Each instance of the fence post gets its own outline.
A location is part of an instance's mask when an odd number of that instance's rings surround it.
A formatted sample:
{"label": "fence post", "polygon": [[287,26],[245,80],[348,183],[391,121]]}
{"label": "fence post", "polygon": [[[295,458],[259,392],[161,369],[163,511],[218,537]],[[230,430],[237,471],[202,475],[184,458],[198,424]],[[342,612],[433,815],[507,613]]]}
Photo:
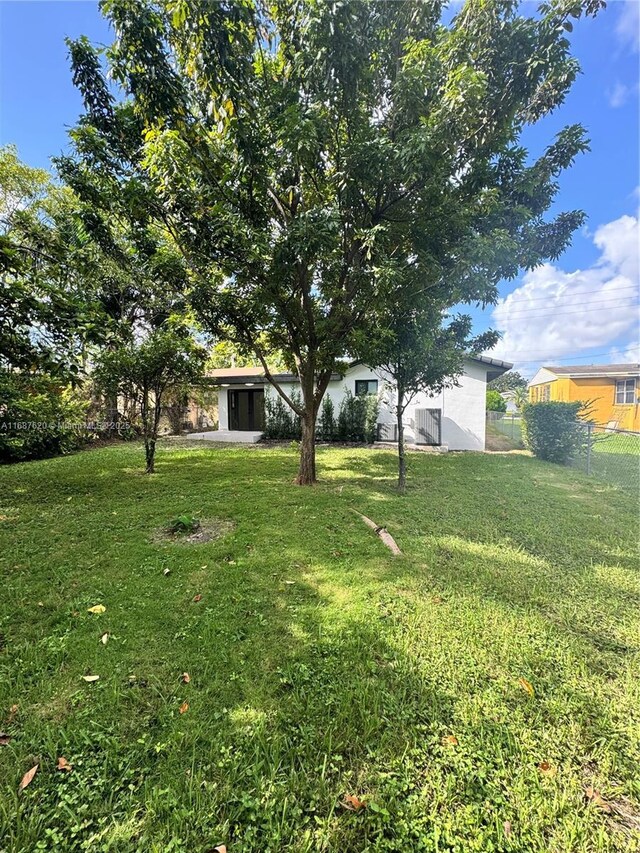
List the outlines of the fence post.
{"label": "fence post", "polygon": [[586,471],[587,475],[591,475],[591,457],[592,431],[593,425],[590,421],[587,424],[587,444],[586,467]]}

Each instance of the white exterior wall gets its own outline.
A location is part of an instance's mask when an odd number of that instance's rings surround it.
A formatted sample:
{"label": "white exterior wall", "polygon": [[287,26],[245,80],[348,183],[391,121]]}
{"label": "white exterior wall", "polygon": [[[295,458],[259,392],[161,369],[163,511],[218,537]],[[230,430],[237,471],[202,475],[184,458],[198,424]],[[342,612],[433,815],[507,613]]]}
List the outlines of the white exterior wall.
{"label": "white exterior wall", "polygon": [[[485,450],[486,398],[486,384],[487,366],[471,360],[465,360],[465,372],[458,380],[458,385],[444,390],[435,396],[419,393],[407,407],[404,414],[405,440],[409,443],[415,443],[416,435],[415,410],[421,408],[441,409],[441,442],[452,450]],[[378,422],[394,424],[396,420],[395,412],[391,407],[395,399],[395,392],[391,389],[383,371],[377,371],[359,363],[348,370],[342,379],[330,382],[326,393],[333,400],[336,418],[346,387],[355,395],[355,381],[362,379],[378,379],[379,387],[380,406]],[[220,429],[229,429],[228,414],[227,388],[220,388],[218,405]],[[282,383],[282,390],[289,395],[299,386],[295,383]],[[266,396],[277,397],[277,391],[267,383],[264,387]],[[242,389],[243,385],[236,385],[235,388]]]}

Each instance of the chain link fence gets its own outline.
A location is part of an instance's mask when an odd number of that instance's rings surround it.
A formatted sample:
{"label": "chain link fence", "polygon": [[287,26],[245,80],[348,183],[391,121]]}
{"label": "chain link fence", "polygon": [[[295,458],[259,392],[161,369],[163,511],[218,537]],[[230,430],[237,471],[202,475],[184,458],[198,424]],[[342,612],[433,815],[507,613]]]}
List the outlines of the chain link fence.
{"label": "chain link fence", "polygon": [[581,423],[580,425],[584,432],[584,443],[582,451],[572,462],[572,466],[597,479],[640,494],[640,433],[623,430],[590,423]]}
{"label": "chain link fence", "polygon": [[521,423],[522,425],[522,419],[520,413],[507,413],[492,411],[486,411],[487,427],[487,435],[491,437],[499,437],[508,439],[513,448],[523,448]]}

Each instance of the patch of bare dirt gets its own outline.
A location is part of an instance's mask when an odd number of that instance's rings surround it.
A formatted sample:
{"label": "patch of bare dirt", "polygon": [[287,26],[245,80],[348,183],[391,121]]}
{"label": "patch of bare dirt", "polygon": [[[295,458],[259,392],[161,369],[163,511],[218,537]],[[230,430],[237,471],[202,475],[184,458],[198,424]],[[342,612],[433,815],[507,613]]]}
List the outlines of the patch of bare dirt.
{"label": "patch of bare dirt", "polygon": [[166,528],[160,528],[156,530],[151,541],[158,543],[173,543],[187,545],[195,545],[217,540],[231,533],[235,528],[235,522],[224,519],[201,519],[197,530],[189,533],[174,532]]}

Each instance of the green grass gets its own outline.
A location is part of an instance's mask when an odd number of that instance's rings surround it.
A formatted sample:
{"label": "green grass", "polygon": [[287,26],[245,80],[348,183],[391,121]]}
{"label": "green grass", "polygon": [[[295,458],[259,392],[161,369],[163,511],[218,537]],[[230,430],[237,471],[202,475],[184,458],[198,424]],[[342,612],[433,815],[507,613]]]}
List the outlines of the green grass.
{"label": "green grass", "polygon": [[[0,727],[12,737],[0,750],[0,851],[205,851],[225,843],[229,852],[324,851],[506,851],[628,851],[640,849],[640,594],[636,545],[638,505],[631,497],[567,469],[521,455],[411,454],[408,494],[394,492],[394,456],[382,451],[327,449],[319,452],[320,485],[305,490],[294,486],[296,451],[258,448],[194,448],[177,444],[160,447],[156,476],[144,477],[142,448],[129,445],[0,469],[0,632]],[[162,540],[156,533],[179,515],[234,522],[224,538],[198,544]],[[387,526],[405,554],[394,559],[353,508]],[[40,769],[26,791],[16,792],[22,775],[37,762]],[[351,793],[367,804],[357,814],[339,805]],[[70,772],[54,769],[60,755],[74,766]],[[608,805],[584,795],[591,786]],[[87,612],[96,603],[107,607],[102,615]],[[101,676],[95,684],[81,680],[88,673]]]}
{"label": "green grass", "polygon": [[593,443],[591,459],[591,470],[594,477],[628,489],[636,495],[640,494],[640,434],[633,434],[597,432]]}

